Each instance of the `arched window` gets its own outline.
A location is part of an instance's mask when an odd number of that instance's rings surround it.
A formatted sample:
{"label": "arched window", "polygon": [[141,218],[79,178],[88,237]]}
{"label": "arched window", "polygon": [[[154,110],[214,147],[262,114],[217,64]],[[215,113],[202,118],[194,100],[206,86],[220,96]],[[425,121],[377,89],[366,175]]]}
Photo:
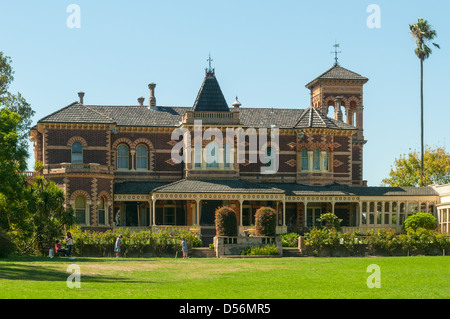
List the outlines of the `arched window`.
{"label": "arched window", "polygon": [[117,152],[118,157],[117,160],[117,168],[120,169],[128,169],[129,167],[129,150],[127,146],[123,144],[118,147]]}
{"label": "arched window", "polygon": [[309,169],[309,165],[308,152],[306,148],[303,148],[301,151],[301,170],[304,171],[308,171]]}
{"label": "arched window", "polygon": [[136,168],[139,169],[148,169],[148,151],[147,147],[143,145],[139,145],[137,148],[136,155]]}
{"label": "arched window", "polygon": [[224,143],[224,167],[226,168],[230,168],[230,164],[232,161],[231,156],[231,152],[230,143]]}
{"label": "arched window", "polygon": [[75,216],[78,224],[82,224],[85,225],[86,223],[86,200],[84,196],[77,196],[75,200]]}
{"label": "arched window", "polygon": [[205,158],[206,162],[206,167],[209,168],[218,168],[219,156],[219,150],[218,143],[214,142],[210,142],[206,147],[205,150],[206,154]]}
{"label": "arched window", "polygon": [[76,164],[82,164],[83,162],[83,148],[81,143],[79,142],[74,142],[72,145],[71,149],[72,151],[71,159],[71,163]]}
{"label": "arched window", "polygon": [[320,150],[319,148],[315,148],[313,151],[313,170],[315,171],[319,171],[320,169]]}
{"label": "arched window", "polygon": [[106,223],[106,209],[104,197],[101,197],[99,202],[98,209],[98,224],[101,225],[105,225]]}
{"label": "arched window", "polygon": [[327,149],[324,156],[324,169],[325,171],[329,171],[330,169],[330,151],[331,150]]}
{"label": "arched window", "polygon": [[272,152],[272,148],[273,147],[270,146],[266,147],[266,154],[265,152],[266,161],[265,165],[266,167],[270,167],[271,165]]}

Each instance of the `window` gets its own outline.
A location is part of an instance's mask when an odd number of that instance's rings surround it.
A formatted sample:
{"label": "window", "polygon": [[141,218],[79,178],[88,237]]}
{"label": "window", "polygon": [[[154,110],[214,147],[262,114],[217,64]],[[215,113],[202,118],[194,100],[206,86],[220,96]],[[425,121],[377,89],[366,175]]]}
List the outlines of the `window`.
{"label": "window", "polygon": [[139,169],[143,169],[147,170],[148,168],[148,152],[147,147],[143,145],[139,145],[137,148],[136,155],[136,168]]}
{"label": "window", "polygon": [[330,151],[331,150],[327,149],[324,156],[324,162],[323,160],[324,166],[323,164],[324,168],[325,171],[329,171],[330,169]]}
{"label": "window", "polygon": [[315,171],[319,171],[320,169],[320,150],[319,148],[315,148],[313,151],[313,170]]}
{"label": "window", "polygon": [[176,223],[176,206],[174,201],[167,201],[164,206],[164,214],[163,221],[164,225],[175,225]]}
{"label": "window", "polygon": [[224,167],[226,168],[230,168],[231,158],[231,150],[230,143],[225,143],[224,146]]}
{"label": "window", "polygon": [[99,225],[105,225],[106,223],[106,214],[105,205],[105,201],[103,197],[101,197],[99,202],[98,213],[98,221]]}
{"label": "window", "polygon": [[76,164],[82,164],[83,162],[83,155],[82,144],[79,142],[74,142],[72,145],[72,154],[71,163]]}
{"label": "window", "polygon": [[217,143],[216,142],[212,142],[207,145],[205,149],[206,153],[206,167],[209,168],[218,168],[219,154],[219,147]]}
{"label": "window", "polygon": [[306,226],[309,227],[318,226],[318,224],[317,219],[320,218],[321,212],[321,208],[319,207],[309,207],[307,208],[306,221]]}
{"label": "window", "polygon": [[266,160],[265,166],[270,168],[271,164],[272,148],[269,146],[266,148],[265,159],[266,157],[265,162]]}
{"label": "window", "polygon": [[86,201],[85,197],[81,196],[77,196],[75,200],[75,216],[78,224],[86,224]]}
{"label": "window", "polygon": [[304,171],[308,171],[309,169],[309,165],[308,152],[306,148],[303,148],[301,151],[301,170]]}
{"label": "window", "polygon": [[128,169],[129,165],[129,151],[127,146],[122,144],[118,148],[117,154],[118,154],[117,164],[117,168],[120,169]]}

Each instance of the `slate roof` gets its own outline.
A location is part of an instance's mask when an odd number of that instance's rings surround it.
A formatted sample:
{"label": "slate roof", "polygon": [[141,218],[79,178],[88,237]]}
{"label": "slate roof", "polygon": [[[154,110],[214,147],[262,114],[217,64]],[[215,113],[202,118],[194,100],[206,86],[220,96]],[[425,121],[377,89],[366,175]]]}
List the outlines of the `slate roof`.
{"label": "slate roof", "polygon": [[153,182],[141,181],[125,182],[114,185],[114,194],[138,194],[163,193],[206,193],[263,194],[284,194],[287,196],[438,196],[438,192],[431,187],[356,187],[341,185],[336,183],[318,186],[309,185],[294,183],[264,183],[252,182],[240,179],[226,180],[203,180],[184,179],[173,182]]}
{"label": "slate roof", "polygon": [[273,187],[276,187],[284,190],[286,196],[434,196],[439,194],[432,188],[430,187],[376,187],[372,186],[362,187],[357,187],[342,185],[336,183],[318,186],[314,186],[294,183],[277,183],[275,184],[269,184]]}
{"label": "slate roof", "polygon": [[281,194],[285,192],[280,189],[272,187],[262,183],[251,182],[239,179],[229,180],[199,180],[183,179],[164,186],[161,186],[153,191],[157,193],[252,193]]}
{"label": "slate roof", "polygon": [[[115,124],[119,126],[142,126],[165,127],[177,127],[181,125],[182,117],[187,111],[193,111],[192,107],[159,106],[153,109],[144,106],[134,105],[83,105],[76,102],[37,121],[39,123],[84,123]],[[332,119],[325,116],[316,109],[310,108],[306,109],[266,108],[249,108],[242,107],[238,108],[231,108],[230,112],[240,112],[240,122],[244,127],[262,127],[269,128],[273,125],[279,128],[325,128],[341,130],[354,130],[354,127],[343,122]]]}
{"label": "slate roof", "polygon": [[196,99],[193,106],[194,111],[219,112],[228,112],[230,111],[227,103],[221,90],[218,82],[215,76],[214,71],[207,71],[203,82],[201,86]]}
{"label": "slate roof", "polygon": [[319,80],[357,80],[367,82],[368,78],[364,77],[359,74],[342,67],[338,64],[334,64],[332,67],[317,77],[306,85],[307,89],[311,84]]}
{"label": "slate roof", "polygon": [[306,110],[303,113],[299,118],[294,128],[320,128],[339,129],[352,130],[356,130],[356,127],[350,125],[341,121],[330,118],[326,116],[315,108],[311,107]]}
{"label": "slate roof", "polygon": [[118,126],[142,126],[165,127],[177,127],[181,125],[183,115],[189,111],[216,112],[239,112],[240,123],[244,127],[262,127],[269,128],[273,126],[280,128],[326,128],[340,130],[354,130],[354,127],[342,122],[326,117],[316,109],[286,108],[249,108],[245,107],[229,108],[218,83],[213,70],[207,70],[204,79],[193,106],[189,107],[165,106],[148,107],[140,105],[124,105],[120,106],[102,105],[86,105],[75,102],[41,119],[37,123],[79,123],[114,124]]}

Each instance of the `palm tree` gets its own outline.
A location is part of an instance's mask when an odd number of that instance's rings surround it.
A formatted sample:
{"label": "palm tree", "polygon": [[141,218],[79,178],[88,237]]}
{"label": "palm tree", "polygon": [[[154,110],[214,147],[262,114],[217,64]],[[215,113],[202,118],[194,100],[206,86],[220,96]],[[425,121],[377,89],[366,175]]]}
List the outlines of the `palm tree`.
{"label": "palm tree", "polygon": [[[431,48],[425,44],[426,42],[434,39],[437,35],[435,30],[428,24],[427,20],[422,19],[418,19],[418,22],[415,24],[409,25],[412,36],[416,41],[417,46],[415,49],[415,55],[419,58],[420,62],[420,77],[421,111],[421,159],[420,178],[420,182],[419,186],[423,186],[423,168],[424,144],[423,115],[423,64],[424,60],[428,58],[432,52]],[[436,47],[440,49],[439,45],[435,43],[431,43]]]}

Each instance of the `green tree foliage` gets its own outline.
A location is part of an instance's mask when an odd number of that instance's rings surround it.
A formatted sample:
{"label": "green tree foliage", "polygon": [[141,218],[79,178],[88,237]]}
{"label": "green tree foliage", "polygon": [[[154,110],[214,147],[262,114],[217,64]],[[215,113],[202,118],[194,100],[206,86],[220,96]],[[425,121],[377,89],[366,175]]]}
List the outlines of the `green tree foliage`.
{"label": "green tree foliage", "polygon": [[[383,184],[393,187],[398,187],[405,186],[414,187],[420,185],[420,158],[419,153],[415,151],[411,151],[410,153],[401,155],[398,159],[395,160],[394,165],[391,169],[389,177],[382,180]],[[441,147],[431,148],[427,146],[424,156],[424,172],[423,185],[426,186],[434,184],[445,184],[450,183],[450,154],[446,152],[445,148]]]}
{"label": "green tree foliage", "polygon": [[342,230],[340,225],[342,221],[342,219],[339,219],[335,214],[331,213],[324,213],[326,214],[322,214],[319,219],[316,220],[325,228],[328,229],[333,229],[333,228],[338,231]]}
{"label": "green tree foliage", "polygon": [[275,210],[270,207],[261,207],[256,211],[255,216],[255,228],[257,236],[276,236],[276,219],[277,215]]}
{"label": "green tree foliage", "polygon": [[20,115],[21,119],[18,130],[20,142],[26,148],[28,137],[30,127],[31,129],[32,118],[35,114],[30,105],[19,91],[16,95],[8,91],[10,85],[14,79],[14,71],[11,65],[12,61],[10,57],[4,55],[4,53],[0,51],[0,108],[6,108]]}
{"label": "green tree foliage", "polygon": [[[423,63],[425,59],[428,59],[432,52],[431,48],[426,43],[434,39],[437,35],[436,31],[429,25],[427,20],[422,19],[418,19],[417,23],[409,25],[411,35],[416,41],[417,46],[414,51],[416,55],[420,61],[420,107],[421,113],[420,117],[421,121],[421,150],[420,171],[419,186],[424,186],[425,181],[424,180],[425,161],[424,148],[424,123],[423,108],[424,104],[423,83]],[[432,41],[432,45],[438,48],[441,47],[437,44]]]}
{"label": "green tree foliage", "polygon": [[26,208],[25,199],[25,191],[27,184],[24,176],[22,172],[26,167],[26,163],[27,151],[23,144],[19,142],[19,128],[21,116],[5,108],[0,109],[0,228],[8,230],[11,223],[15,223],[22,219],[23,212]]}
{"label": "green tree foliage", "polygon": [[418,212],[418,213],[408,216],[408,217],[404,222],[404,229],[408,232],[412,231],[416,231],[419,229],[417,228],[422,228],[430,230],[434,230],[437,226],[437,218],[432,215],[428,213],[424,212]]}
{"label": "green tree foliage", "polygon": [[216,236],[237,236],[237,216],[235,212],[232,208],[227,206],[217,208],[215,212],[215,216]]}

